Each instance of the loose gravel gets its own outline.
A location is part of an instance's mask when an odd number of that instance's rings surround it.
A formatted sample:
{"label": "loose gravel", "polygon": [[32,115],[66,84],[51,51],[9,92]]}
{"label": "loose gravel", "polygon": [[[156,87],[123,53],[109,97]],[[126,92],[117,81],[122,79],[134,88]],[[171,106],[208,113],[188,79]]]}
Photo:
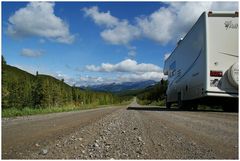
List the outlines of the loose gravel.
{"label": "loose gravel", "polygon": [[22,147],[23,151],[17,151],[13,149],[10,152],[3,148],[3,154],[8,153],[2,157],[5,159],[9,158],[14,159],[238,159],[238,114],[234,113],[214,112],[216,113],[206,112],[166,111],[162,110],[152,111],[154,110],[137,110],[142,107],[134,102],[129,106],[133,106],[130,111],[125,108],[120,108],[99,119],[87,124],[77,126],[69,133],[60,134],[45,140],[41,138],[30,145],[33,149],[29,150],[29,147]]}

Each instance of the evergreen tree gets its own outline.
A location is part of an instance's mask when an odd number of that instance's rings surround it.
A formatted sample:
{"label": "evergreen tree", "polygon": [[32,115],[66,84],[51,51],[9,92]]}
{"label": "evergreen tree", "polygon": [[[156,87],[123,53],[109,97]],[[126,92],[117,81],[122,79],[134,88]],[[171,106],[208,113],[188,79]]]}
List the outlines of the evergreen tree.
{"label": "evergreen tree", "polygon": [[24,71],[6,64],[4,57],[2,55],[2,108],[17,108],[21,109],[25,107],[40,108],[53,107],[57,107],[74,104],[76,106],[80,106],[86,104],[94,104],[99,105],[117,103],[124,99],[119,97],[111,95],[111,93],[97,92],[86,90],[82,90],[74,86],[72,87],[66,84],[63,79],[59,80],[53,77],[45,75],[40,75],[37,70],[35,75],[30,74]]}
{"label": "evergreen tree", "polygon": [[2,66],[7,64],[7,63],[4,57],[3,58],[3,54],[1,58],[2,58]]}

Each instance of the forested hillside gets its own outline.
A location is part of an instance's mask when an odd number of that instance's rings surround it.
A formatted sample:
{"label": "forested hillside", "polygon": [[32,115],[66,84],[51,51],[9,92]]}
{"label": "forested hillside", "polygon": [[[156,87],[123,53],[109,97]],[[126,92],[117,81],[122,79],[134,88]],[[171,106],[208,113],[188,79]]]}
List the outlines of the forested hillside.
{"label": "forested hillside", "polygon": [[21,109],[26,107],[35,108],[60,107],[68,105],[77,106],[89,104],[100,105],[120,103],[126,98],[116,96],[110,93],[102,92],[97,92],[86,90],[82,90],[76,87],[72,87],[65,83],[64,84],[64,80],[59,80],[51,76],[39,74],[33,75],[15,67],[8,65],[7,64],[2,56],[2,109],[10,108],[14,108]]}
{"label": "forested hillside", "polygon": [[149,87],[144,90],[138,91],[138,93],[136,93],[136,95],[138,99],[140,104],[148,104],[163,105],[164,103],[165,96],[167,87],[167,81],[162,79],[162,80],[155,85]]}

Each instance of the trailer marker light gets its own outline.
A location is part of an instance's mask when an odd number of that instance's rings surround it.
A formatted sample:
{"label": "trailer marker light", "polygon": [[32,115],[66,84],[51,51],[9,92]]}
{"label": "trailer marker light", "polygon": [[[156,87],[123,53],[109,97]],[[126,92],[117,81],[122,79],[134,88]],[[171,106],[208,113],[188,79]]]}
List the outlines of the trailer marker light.
{"label": "trailer marker light", "polygon": [[213,77],[222,77],[223,76],[223,72],[221,71],[210,71],[210,76]]}

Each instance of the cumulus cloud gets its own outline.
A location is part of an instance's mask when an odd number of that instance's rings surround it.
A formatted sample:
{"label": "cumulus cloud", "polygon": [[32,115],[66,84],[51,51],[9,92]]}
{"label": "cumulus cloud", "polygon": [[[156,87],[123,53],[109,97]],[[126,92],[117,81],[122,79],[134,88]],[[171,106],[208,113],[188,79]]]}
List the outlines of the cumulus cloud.
{"label": "cumulus cloud", "polygon": [[65,43],[69,44],[73,42],[74,41],[74,37],[75,36],[70,33],[68,24],[64,22],[61,18],[57,17],[54,13],[54,5],[56,4],[49,2],[31,2],[27,4],[27,6],[16,11],[13,15],[9,17],[8,21],[7,34],[12,36],[15,37],[20,37],[37,36],[61,43]]}
{"label": "cumulus cloud", "polygon": [[160,81],[162,79],[166,79],[166,76],[161,72],[148,72],[144,73],[131,73],[123,74],[111,77],[102,77],[86,76],[82,76],[78,79],[76,81],[75,85],[78,86],[87,86],[105,84],[109,84],[113,83],[120,84],[126,82],[136,82],[150,80]]}
{"label": "cumulus cloud", "polygon": [[128,44],[132,41],[141,37],[147,38],[157,42],[162,45],[166,44],[170,42],[176,42],[188,32],[191,27],[196,21],[202,13],[202,12],[210,10],[225,11],[232,11],[238,10],[238,2],[192,2],[172,2],[166,3],[166,6],[160,8],[149,15],[144,15],[135,17],[137,23],[131,23],[126,20],[121,20],[111,15],[110,11],[104,12],[100,12],[97,6],[82,9],[84,10],[86,16],[91,18],[98,25],[105,27],[100,34],[103,39],[108,42],[112,44],[119,45],[124,45]]}
{"label": "cumulus cloud", "polygon": [[44,53],[40,50],[36,50],[25,48],[23,48],[21,52],[22,57],[23,56],[32,57],[37,57],[42,55]]}
{"label": "cumulus cloud", "polygon": [[103,25],[108,27],[112,27],[117,25],[119,22],[118,18],[112,16],[110,12],[111,11],[103,12],[99,12],[99,10],[97,6],[94,6],[90,8],[85,8],[81,9],[85,12],[85,16],[90,17],[92,18],[95,23],[99,25]]}
{"label": "cumulus cloud", "polygon": [[128,45],[130,41],[139,37],[140,36],[140,32],[138,28],[128,23],[129,22],[125,20],[120,22],[116,25],[116,26],[112,28],[108,28],[101,32],[101,37],[106,41],[112,44],[119,45]]}
{"label": "cumulus cloud", "polygon": [[116,45],[128,45],[130,41],[139,37],[140,36],[140,32],[139,28],[133,25],[129,24],[130,23],[126,20],[120,20],[117,18],[111,15],[110,11],[104,12],[100,12],[97,6],[92,6],[94,7],[87,8],[83,8],[84,13],[85,11],[85,16],[89,17],[98,25],[104,26],[105,28],[100,34],[103,39],[109,43]]}
{"label": "cumulus cloud", "polygon": [[137,17],[136,19],[139,27],[141,30],[143,36],[158,42],[161,44],[166,44],[172,41],[175,42],[186,34],[199,17],[204,11],[212,10],[223,11],[232,11],[238,10],[238,2],[169,2],[167,7],[162,7],[148,16]]}
{"label": "cumulus cloud", "polygon": [[86,66],[86,68],[88,71],[101,72],[127,72],[136,73],[153,72],[161,72],[162,70],[159,66],[152,64],[141,63],[139,64],[134,60],[130,59],[126,59],[126,60],[120,62],[116,64],[104,63],[101,64],[101,66],[89,65]]}
{"label": "cumulus cloud", "polygon": [[118,77],[117,78],[117,79],[119,83],[126,82],[137,82],[141,81],[150,80],[160,81],[162,79],[166,79],[166,75],[165,77],[164,74],[161,72],[146,72],[144,73],[138,73],[128,74],[122,75]]}
{"label": "cumulus cloud", "polygon": [[97,85],[104,84],[108,84],[113,82],[114,81],[109,79],[109,81],[106,77],[105,79],[101,77],[87,76],[80,76],[76,81],[75,85],[78,86],[88,86]]}
{"label": "cumulus cloud", "polygon": [[105,77],[107,78],[101,77],[91,77],[87,76],[83,77],[83,75],[78,82],[80,83],[78,84],[88,84],[92,85],[97,84],[106,84],[115,83],[132,82],[136,82],[148,80],[152,80],[159,81],[162,79],[166,79],[166,75],[165,77],[162,71],[162,70],[163,69],[158,66],[153,64],[141,63],[137,63],[137,61],[131,59],[127,59],[115,64],[105,63],[103,63],[99,66],[92,65],[88,65],[86,66],[86,70],[92,72],[105,72],[111,74],[111,77]]}
{"label": "cumulus cloud", "polygon": [[171,26],[173,26],[175,19],[174,15],[172,15],[171,11],[166,8],[160,8],[159,10],[151,14],[150,16],[142,18],[136,18],[139,26],[142,32],[143,36],[144,36],[151,39],[161,43],[164,44],[170,41],[172,35],[171,34]]}
{"label": "cumulus cloud", "polygon": [[78,83],[87,84],[104,84],[115,83],[132,82],[136,82],[148,80],[152,80],[159,81],[163,78],[163,79],[167,79],[166,78],[163,73],[161,68],[158,66],[153,64],[139,63],[138,64],[135,60],[129,59],[127,59],[115,64],[106,63],[102,63],[100,66],[90,65],[86,66],[86,70],[88,71],[95,72],[104,72],[108,73],[112,75],[110,78],[96,77],[81,77],[81,79]]}

